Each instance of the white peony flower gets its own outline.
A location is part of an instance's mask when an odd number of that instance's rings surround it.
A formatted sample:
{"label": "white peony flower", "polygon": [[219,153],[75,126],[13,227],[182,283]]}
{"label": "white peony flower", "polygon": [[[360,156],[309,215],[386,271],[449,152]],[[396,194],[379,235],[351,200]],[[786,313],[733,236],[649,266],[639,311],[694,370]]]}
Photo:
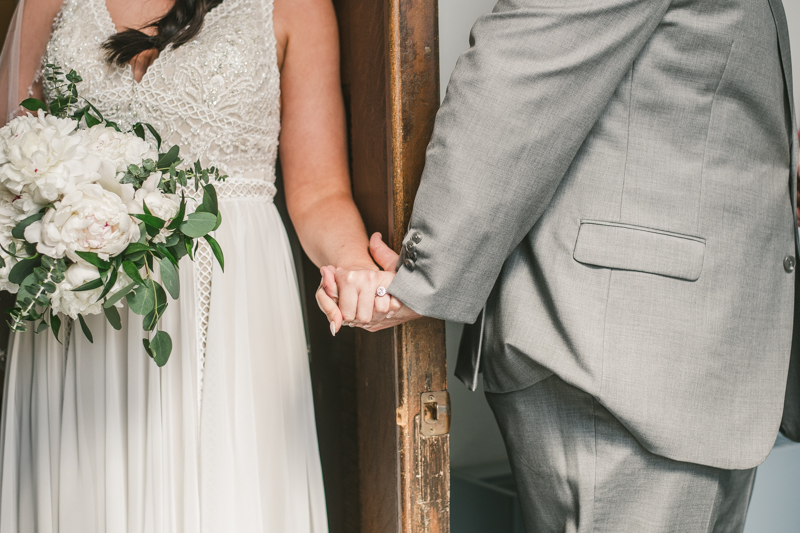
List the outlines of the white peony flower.
{"label": "white peony flower", "polygon": [[93,252],[105,260],[122,252],[130,243],[139,240],[140,233],[137,221],[130,216],[127,208],[119,196],[102,188],[99,184],[84,184],[55,203],[55,208],[49,209],[41,220],[32,224],[26,228],[25,237],[29,242],[37,243],[37,249],[40,253],[55,258],[67,257],[74,261],[80,260],[75,251]]}
{"label": "white peony flower", "polygon": [[17,117],[0,130],[0,182],[17,195],[27,193],[32,202],[41,206],[58,199],[60,195],[72,192],[79,184],[100,180],[100,158],[88,153],[85,146],[87,137],[84,131],[76,130],[77,122],[71,119],[63,119],[40,112],[38,116],[28,115]]}
{"label": "white peony flower", "polygon": [[[178,213],[180,208],[180,197],[175,194],[168,194],[164,193],[158,188],[162,175],[160,172],[153,172],[143,184],[141,188],[135,192],[133,199],[127,203],[130,214],[144,214],[143,203],[147,206],[151,214],[169,223]],[[174,230],[167,230],[165,226],[156,236],[151,239],[152,242],[159,243],[165,242],[166,238],[174,232]]]}
{"label": "white peony flower", "polygon": [[131,164],[139,166],[146,159],[157,160],[158,155],[151,145],[131,132],[125,133],[118,132],[114,129],[101,124],[86,130],[87,138],[86,147],[89,153],[96,156],[106,164],[112,165],[115,173],[124,173]]}
{"label": "white peony flower", "polygon": [[[102,293],[103,287],[85,291],[76,292],[71,290],[100,277],[98,269],[92,265],[81,262],[72,264],[66,271],[64,281],[58,284],[55,291],[51,297],[52,308],[55,313],[62,313],[76,320],[79,314],[90,315],[103,313],[103,301],[98,299]],[[132,281],[120,270],[118,278],[108,297],[112,296]],[[121,299],[115,306],[122,307],[123,303]]]}

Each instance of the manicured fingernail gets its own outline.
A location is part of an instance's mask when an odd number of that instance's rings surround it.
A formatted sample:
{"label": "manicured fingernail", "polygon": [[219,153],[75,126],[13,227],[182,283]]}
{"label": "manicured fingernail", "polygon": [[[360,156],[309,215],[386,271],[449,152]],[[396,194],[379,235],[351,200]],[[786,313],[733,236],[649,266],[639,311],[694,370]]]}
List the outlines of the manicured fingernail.
{"label": "manicured fingernail", "polygon": [[330,329],[332,336],[334,336],[335,338],[336,332],[336,327],[334,322],[332,320],[330,323]]}

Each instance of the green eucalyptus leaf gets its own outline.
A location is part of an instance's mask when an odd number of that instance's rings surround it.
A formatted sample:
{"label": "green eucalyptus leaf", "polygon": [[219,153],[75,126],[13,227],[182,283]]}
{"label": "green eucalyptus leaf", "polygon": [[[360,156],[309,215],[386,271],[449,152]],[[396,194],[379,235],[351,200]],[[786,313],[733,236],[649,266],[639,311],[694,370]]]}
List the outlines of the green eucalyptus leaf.
{"label": "green eucalyptus leaf", "polygon": [[139,270],[132,261],[127,260],[123,262],[122,267],[127,275],[137,284],[144,284],[143,279]]}
{"label": "green eucalyptus leaf", "polygon": [[103,290],[98,298],[98,301],[103,299],[113,288],[116,283],[118,275],[118,271],[116,268],[112,268],[109,272],[108,278],[105,282],[105,286]]}
{"label": "green eucalyptus leaf", "polygon": [[170,356],[172,349],[172,341],[169,335],[165,331],[160,331],[155,334],[150,342],[150,347],[154,361],[156,362],[157,366],[162,367],[166,364]]}
{"label": "green eucalyptus leaf", "polygon": [[175,245],[170,248],[172,252],[174,257],[179,260],[187,254],[185,242],[187,238],[180,232],[177,232],[173,235],[177,236],[177,241]]}
{"label": "green eucalyptus leaf", "polygon": [[217,221],[217,216],[211,213],[203,212],[196,212],[189,215],[186,220],[180,225],[180,229],[184,235],[193,238],[200,238],[207,234],[214,229]]}
{"label": "green eucalyptus leaf", "polygon": [[33,223],[40,220],[45,215],[44,211],[42,211],[26,218],[14,226],[11,233],[13,237],[20,240],[24,239],[24,233],[25,229]]}
{"label": "green eucalyptus leaf", "polygon": [[94,252],[90,252],[76,251],[75,253],[82,259],[88,263],[96,267],[101,270],[107,270],[111,267],[111,263],[102,259]]}
{"label": "green eucalyptus leaf", "polygon": [[[161,307],[166,307],[167,303],[167,295],[162,285],[159,282],[155,281],[154,282],[156,301],[156,305],[159,309]],[[160,316],[163,311],[157,310]]]}
{"label": "green eucalyptus leaf", "polygon": [[46,293],[51,294],[56,291],[56,286],[54,283],[50,282],[46,282],[42,284],[42,288]]}
{"label": "green eucalyptus leaf", "polygon": [[216,223],[214,227],[214,231],[218,229],[221,226],[222,222],[222,215],[221,211],[218,211],[217,214],[217,218]]}
{"label": "green eucalyptus leaf", "polygon": [[137,243],[130,243],[123,253],[123,254],[127,255],[136,252],[144,251],[148,251],[151,249],[149,245],[141,243],[135,242]]}
{"label": "green eucalyptus leaf", "polygon": [[218,242],[210,235],[203,236],[210,246],[219,264],[224,273],[224,256],[221,248]]}
{"label": "green eucalyptus leaf", "polygon": [[186,203],[185,198],[182,197],[178,212],[167,227],[167,229],[172,230],[178,229],[184,220],[185,213],[186,207]]}
{"label": "green eucalyptus leaf", "polygon": [[144,214],[137,214],[133,216],[138,219],[143,221],[147,226],[156,229],[157,231],[161,229],[165,226],[165,221],[159,218],[152,215]]}
{"label": "green eucalyptus leaf", "polygon": [[178,261],[170,251],[163,245],[157,243],[156,247],[159,253],[168,259],[177,267],[178,265]]}
{"label": "green eucalyptus leaf", "polygon": [[35,330],[36,335],[37,334],[38,334],[45,330],[49,328],[49,325],[43,318]]}
{"label": "green eucalyptus leaf", "polygon": [[146,338],[142,338],[142,342],[145,350],[150,357],[153,358],[153,354],[152,350],[150,346],[150,340]]}
{"label": "green eucalyptus leaf", "polygon": [[23,100],[20,105],[24,108],[30,111],[36,112],[40,109],[47,111],[48,109],[46,103],[38,99],[32,98],[28,98]]}
{"label": "green eucalyptus leaf", "polygon": [[163,314],[168,304],[164,304],[164,305],[152,310],[144,317],[143,322],[143,329],[146,331],[151,331],[155,329]]}
{"label": "green eucalyptus leaf", "polygon": [[119,313],[116,307],[112,305],[113,306],[108,307],[104,307],[104,312],[107,319],[110,325],[116,330],[121,330],[122,327],[121,320]]}
{"label": "green eucalyptus leaf", "polygon": [[79,292],[93,290],[103,286],[103,279],[98,278],[85,283],[78,287],[71,290],[74,292]]}
{"label": "green eucalyptus leaf", "polygon": [[84,116],[86,123],[87,127],[91,128],[101,123],[101,120],[95,117],[90,113],[89,112],[85,112],[83,116]]}
{"label": "green eucalyptus leaf", "polygon": [[203,201],[201,205],[197,210],[211,213],[215,215],[218,213],[218,205],[217,194],[215,188],[213,184],[208,184],[203,187],[204,190]]}
{"label": "green eucalyptus leaf", "polygon": [[142,262],[143,265],[143,260],[144,256],[149,252],[141,251],[140,252],[136,252],[129,254],[125,255],[125,259],[134,263]]}
{"label": "green eucalyptus leaf", "polygon": [[193,246],[194,240],[190,238],[184,238],[184,242],[187,254],[193,262],[194,259],[193,250]]}
{"label": "green eucalyptus leaf", "polygon": [[172,248],[180,243],[180,234],[178,233],[171,233],[166,239],[164,245],[164,247],[168,248]]}
{"label": "green eucalyptus leaf", "polygon": [[157,148],[160,149],[161,147],[162,141],[161,137],[152,125],[148,123],[144,123],[144,124],[153,136],[155,139],[157,143]]}
{"label": "green eucalyptus leaf", "polygon": [[12,268],[9,274],[9,281],[20,286],[26,278],[33,273],[34,269],[42,262],[40,257],[35,256],[30,258],[24,259],[15,264]]}
{"label": "green eucalyptus leaf", "polygon": [[136,282],[132,282],[110,296],[104,303],[104,307],[109,307],[114,306],[117,302],[123,298],[135,288],[137,284]]}
{"label": "green eucalyptus leaf", "polygon": [[127,294],[126,299],[131,311],[139,315],[145,315],[150,312],[154,308],[156,300],[156,295],[153,281],[148,278],[143,281],[143,283]]}
{"label": "green eucalyptus leaf", "polygon": [[78,316],[81,328],[84,334],[91,344],[92,342],[93,344],[93,338],[91,332],[82,315],[79,314]]}
{"label": "green eucalyptus leaf", "polygon": [[162,260],[160,263],[160,271],[163,284],[166,289],[174,300],[178,299],[180,295],[180,284],[178,271],[171,260]]}
{"label": "green eucalyptus leaf", "polygon": [[54,336],[59,343],[62,343],[59,339],[59,334],[61,326],[61,321],[60,317],[51,310],[50,317],[51,328],[53,332]]}
{"label": "green eucalyptus leaf", "polygon": [[179,155],[179,146],[173,146],[167,153],[161,154],[157,163],[157,168],[166,170],[178,159]]}
{"label": "green eucalyptus leaf", "polygon": [[92,109],[98,118],[102,121],[104,120],[102,114],[99,109],[92,104],[92,103],[87,101],[87,105]]}

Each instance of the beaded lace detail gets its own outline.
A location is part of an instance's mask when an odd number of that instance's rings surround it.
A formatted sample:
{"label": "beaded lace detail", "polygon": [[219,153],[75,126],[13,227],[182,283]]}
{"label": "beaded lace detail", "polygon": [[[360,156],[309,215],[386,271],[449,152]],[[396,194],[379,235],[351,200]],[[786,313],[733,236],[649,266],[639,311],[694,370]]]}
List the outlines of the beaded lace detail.
{"label": "beaded lace detail", "polygon": [[[45,56],[45,62],[57,64],[65,70],[74,69],[81,75],[80,93],[98,107],[105,117],[115,121],[124,129],[139,121],[151,123],[161,135],[166,146],[180,145],[182,158],[189,163],[199,159],[204,166],[216,166],[231,177],[216,188],[221,199],[271,199],[274,195],[275,166],[280,128],[280,81],[272,19],[272,0],[225,0],[207,14],[201,31],[192,41],[178,48],[168,48],[152,63],[139,83],[135,82],[131,66],[108,65],[99,46],[116,30],[104,0],[66,0],[58,17]],[[211,294],[212,254],[204,241],[198,250],[194,267],[197,317],[198,409],[202,401],[202,386]]]}

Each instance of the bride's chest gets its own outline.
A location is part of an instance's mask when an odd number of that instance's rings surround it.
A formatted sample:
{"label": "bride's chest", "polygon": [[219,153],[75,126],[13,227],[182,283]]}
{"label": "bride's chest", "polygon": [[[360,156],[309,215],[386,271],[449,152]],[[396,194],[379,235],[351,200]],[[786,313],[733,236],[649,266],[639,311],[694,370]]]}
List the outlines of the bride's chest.
{"label": "bride's chest", "polygon": [[[207,14],[201,32],[191,41],[180,47],[163,51],[150,66],[140,82],[135,81],[130,66],[109,65],[105,60],[101,45],[116,30],[102,0],[67,0],[56,24],[46,52],[45,62],[58,65],[66,72],[73,69],[84,79],[79,86],[80,94],[93,103],[108,117],[125,127],[140,121],[149,122],[167,134],[173,142],[190,143],[198,136],[234,136],[237,142],[248,142],[241,135],[265,135],[271,132],[261,130],[279,128],[280,87],[270,3],[263,0],[226,0]],[[46,90],[51,93],[54,88],[46,83]]]}

